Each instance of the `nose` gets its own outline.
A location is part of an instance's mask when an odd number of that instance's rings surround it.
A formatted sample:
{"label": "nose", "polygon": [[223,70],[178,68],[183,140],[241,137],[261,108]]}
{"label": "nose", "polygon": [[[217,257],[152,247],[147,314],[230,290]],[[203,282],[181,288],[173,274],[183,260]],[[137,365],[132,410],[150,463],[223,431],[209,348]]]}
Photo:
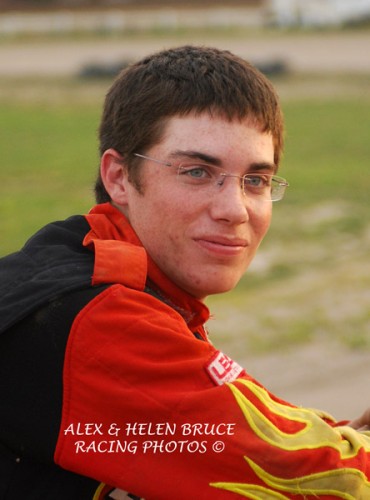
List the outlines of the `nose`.
{"label": "nose", "polygon": [[227,176],[222,179],[222,182],[219,182],[214,192],[211,196],[211,214],[214,219],[223,221],[229,224],[241,224],[249,220],[249,208],[248,197],[243,193],[240,176]]}

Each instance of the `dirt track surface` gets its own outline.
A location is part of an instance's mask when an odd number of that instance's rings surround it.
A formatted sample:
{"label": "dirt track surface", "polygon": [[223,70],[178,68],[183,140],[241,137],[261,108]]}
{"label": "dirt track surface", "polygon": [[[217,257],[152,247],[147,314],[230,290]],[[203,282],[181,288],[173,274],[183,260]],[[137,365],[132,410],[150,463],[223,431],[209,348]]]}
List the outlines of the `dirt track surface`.
{"label": "dirt track surface", "polygon": [[170,38],[140,39],[111,39],[70,41],[57,39],[46,42],[38,41],[19,41],[11,43],[7,41],[0,44],[0,76],[55,75],[68,75],[78,73],[84,65],[94,63],[109,64],[127,60],[134,60],[156,50],[177,45],[181,43],[206,44],[228,49],[256,63],[262,63],[279,60],[285,62],[293,71],[308,71],[370,73],[370,60],[368,52],[370,45],[370,32],[349,32],[342,34],[297,34],[284,37],[278,34],[265,37],[260,36],[228,39],[220,37],[210,37],[192,36],[191,40]]}
{"label": "dirt track surface", "polygon": [[370,404],[369,384],[370,374],[370,352],[352,351],[335,343],[330,344],[318,341],[303,347],[296,347],[284,352],[251,358],[242,363],[249,373],[260,381],[273,393],[291,403],[301,406],[324,410],[331,414],[338,420],[352,419],[360,415]]}

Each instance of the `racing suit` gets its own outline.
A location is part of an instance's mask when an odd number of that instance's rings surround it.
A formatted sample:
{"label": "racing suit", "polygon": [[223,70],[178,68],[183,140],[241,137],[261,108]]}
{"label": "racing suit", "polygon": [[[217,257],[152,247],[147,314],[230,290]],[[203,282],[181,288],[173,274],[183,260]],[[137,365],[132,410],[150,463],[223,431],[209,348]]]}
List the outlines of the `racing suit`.
{"label": "racing suit", "polygon": [[1,260],[0,341],[0,499],[58,499],[143,498],[147,500],[226,499],[370,499],[370,433],[356,431],[322,412],[294,406],[272,395],[240,366],[210,343],[203,325],[210,315],[207,307],[175,286],[151,260],[124,216],[108,202],[95,207],[87,214],[48,225],[27,242],[22,250]]}

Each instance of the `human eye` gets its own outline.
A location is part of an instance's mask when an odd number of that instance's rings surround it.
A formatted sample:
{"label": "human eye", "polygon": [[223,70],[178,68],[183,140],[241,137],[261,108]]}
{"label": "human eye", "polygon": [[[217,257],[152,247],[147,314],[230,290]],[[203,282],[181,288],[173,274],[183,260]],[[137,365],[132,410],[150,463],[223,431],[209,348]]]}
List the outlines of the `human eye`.
{"label": "human eye", "polygon": [[245,192],[248,192],[252,194],[261,195],[267,195],[271,190],[271,175],[263,174],[248,174],[243,177],[244,181],[244,188]]}
{"label": "human eye", "polygon": [[199,184],[205,184],[209,183],[212,179],[214,174],[213,175],[212,167],[206,165],[200,164],[191,164],[189,165],[180,165],[178,169],[178,173],[180,180],[186,183]]}
{"label": "human eye", "polygon": [[271,176],[267,175],[257,174],[249,174],[244,176],[244,180],[246,185],[252,188],[262,188],[260,189],[271,186]]}

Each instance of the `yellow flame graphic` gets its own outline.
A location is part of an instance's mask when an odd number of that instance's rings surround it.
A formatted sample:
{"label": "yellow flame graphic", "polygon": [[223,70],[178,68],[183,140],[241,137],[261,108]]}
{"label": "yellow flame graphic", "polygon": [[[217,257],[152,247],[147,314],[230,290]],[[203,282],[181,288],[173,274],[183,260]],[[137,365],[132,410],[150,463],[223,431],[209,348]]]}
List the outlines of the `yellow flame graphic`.
{"label": "yellow flame graphic", "polygon": [[[249,425],[257,436],[266,443],[284,451],[316,450],[323,447],[334,448],[338,453],[339,459],[350,459],[357,455],[361,447],[365,452],[370,452],[370,432],[360,433],[347,426],[331,427],[321,417],[332,418],[328,415],[318,411],[288,406],[273,400],[265,389],[248,380],[241,379],[237,381],[246,386],[271,413],[284,419],[300,424],[298,432],[288,433],[280,429],[256,408],[250,400],[233,384],[228,384]],[[364,474],[359,470],[348,466],[288,479],[278,477],[269,473],[248,457],[244,458],[257,476],[262,480],[266,487],[244,483],[230,483],[224,482],[212,483],[211,486],[233,492],[253,500],[276,500],[291,498],[282,494],[300,495],[305,498],[309,496],[317,497],[321,495],[328,495],[346,500],[370,500],[370,484]]]}

